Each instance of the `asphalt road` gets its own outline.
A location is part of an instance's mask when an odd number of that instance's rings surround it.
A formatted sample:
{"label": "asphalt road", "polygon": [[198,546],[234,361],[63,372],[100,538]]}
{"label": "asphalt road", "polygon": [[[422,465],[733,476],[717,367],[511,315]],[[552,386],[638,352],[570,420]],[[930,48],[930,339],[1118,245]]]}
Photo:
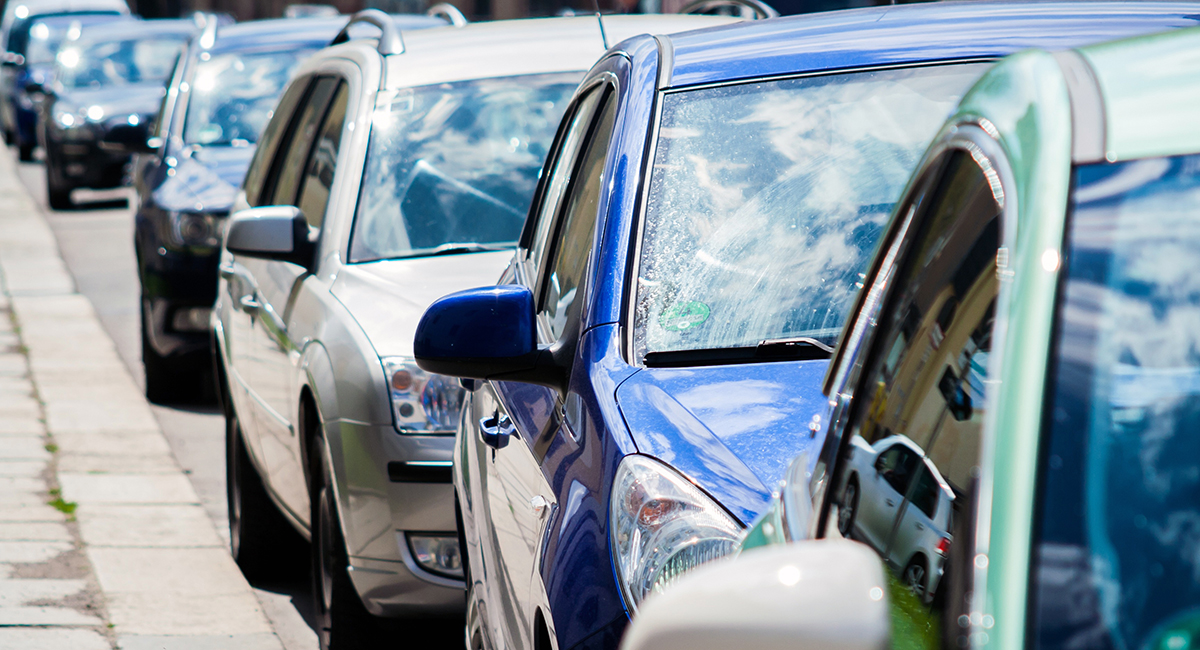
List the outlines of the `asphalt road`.
{"label": "asphalt road", "polygon": [[[76,191],[75,199],[80,209],[62,212],[50,210],[46,203],[44,167],[39,163],[20,163],[17,174],[45,212],[58,241],[61,252],[80,292],[90,300],[109,335],[115,342],[120,355],[143,390],[144,380],[141,359],[138,300],[139,292],[133,244],[133,192],[127,189],[100,192]],[[154,406],[153,410],[179,464],[189,476],[196,492],[220,533],[228,540],[225,491],[224,420],[216,409],[173,408]],[[310,575],[306,566],[297,567],[295,579],[282,584],[254,584],[255,591],[286,650],[309,650],[318,647],[311,616]]]}

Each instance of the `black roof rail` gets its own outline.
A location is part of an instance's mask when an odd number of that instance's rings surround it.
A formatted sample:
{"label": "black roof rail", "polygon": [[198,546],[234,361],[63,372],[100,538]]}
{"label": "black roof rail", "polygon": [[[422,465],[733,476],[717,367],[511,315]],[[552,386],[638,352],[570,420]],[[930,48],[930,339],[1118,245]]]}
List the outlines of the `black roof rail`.
{"label": "black roof rail", "polygon": [[447,2],[442,2],[431,6],[425,14],[431,17],[440,17],[446,20],[454,27],[462,27],[468,24],[468,20],[462,12],[455,6]]}
{"label": "black roof rail", "polygon": [[679,14],[705,14],[717,9],[726,8],[738,8],[743,18],[749,18],[745,13],[753,12],[755,20],[779,17],[779,12],[772,7],[759,0],[693,0],[680,9]]}
{"label": "black roof rail", "polygon": [[348,41],[350,27],[357,23],[367,23],[378,27],[381,31],[377,47],[377,51],[384,56],[404,53],[405,49],[400,30],[390,16],[377,9],[364,9],[354,14],[343,29],[335,36],[329,45],[337,45]]}

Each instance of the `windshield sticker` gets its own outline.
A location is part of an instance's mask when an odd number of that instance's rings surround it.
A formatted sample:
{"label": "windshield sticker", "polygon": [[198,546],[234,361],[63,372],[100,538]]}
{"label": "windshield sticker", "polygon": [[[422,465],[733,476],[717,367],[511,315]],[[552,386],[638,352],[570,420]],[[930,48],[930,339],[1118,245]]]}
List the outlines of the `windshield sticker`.
{"label": "windshield sticker", "polygon": [[660,326],[665,330],[675,332],[685,331],[697,327],[705,322],[710,314],[710,307],[705,303],[693,301],[677,302],[661,314],[659,321]]}

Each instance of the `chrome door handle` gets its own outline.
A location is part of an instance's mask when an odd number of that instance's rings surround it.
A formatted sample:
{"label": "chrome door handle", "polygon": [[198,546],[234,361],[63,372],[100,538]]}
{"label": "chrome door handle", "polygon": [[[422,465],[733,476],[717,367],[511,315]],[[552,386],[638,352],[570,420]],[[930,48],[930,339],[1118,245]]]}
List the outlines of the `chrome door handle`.
{"label": "chrome door handle", "polygon": [[544,497],[540,495],[536,495],[531,498],[530,504],[536,517],[540,519],[548,512],[551,503]]}
{"label": "chrome door handle", "polygon": [[920,523],[919,522],[915,524],[916,529],[919,530],[924,530],[925,527]]}
{"label": "chrome door handle", "polygon": [[223,265],[219,266],[219,272],[221,276],[228,280],[233,278],[237,273],[235,266],[231,265]]}
{"label": "chrome door handle", "polygon": [[246,311],[255,311],[261,308],[261,303],[255,299],[254,295],[244,295],[240,298],[239,302],[242,308]]}
{"label": "chrome door handle", "polygon": [[480,433],[484,443],[498,450],[504,448],[508,443],[515,430],[515,426],[507,415],[496,413],[491,416],[480,419]]}

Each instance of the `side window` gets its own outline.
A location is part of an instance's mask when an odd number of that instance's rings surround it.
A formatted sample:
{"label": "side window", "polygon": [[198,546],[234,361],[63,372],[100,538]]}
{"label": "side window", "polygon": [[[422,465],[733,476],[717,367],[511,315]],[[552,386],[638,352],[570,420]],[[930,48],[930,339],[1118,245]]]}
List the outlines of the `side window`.
{"label": "side window", "polygon": [[306,164],[320,125],[338,84],[336,79],[329,77],[319,77],[312,85],[285,137],[286,143],[281,145],[270,172],[274,179],[267,182],[260,197],[261,204],[295,205],[299,187],[306,171]]}
{"label": "side window", "polygon": [[550,172],[545,191],[535,217],[534,231],[529,256],[534,266],[532,271],[535,275],[543,262],[547,242],[564,194],[576,168],[580,148],[585,143],[589,128],[592,124],[596,108],[604,94],[603,86],[594,89],[576,104],[576,109],[570,118],[571,123],[561,140],[558,151],[553,158],[554,165]]}
{"label": "side window", "polygon": [[297,205],[305,215],[311,228],[320,228],[329,201],[347,108],[349,93],[347,84],[341,82],[339,86],[313,148],[304,178]]}
{"label": "side window", "polygon": [[[954,600],[962,593],[953,582],[967,577],[960,556],[972,550],[954,540],[971,513],[979,460],[987,363],[999,284],[996,266],[1001,208],[985,171],[969,153],[956,149],[946,154],[932,189],[916,217],[890,293],[885,299],[866,366],[854,391],[855,396],[831,497],[826,535],[849,537],[870,545],[894,574],[889,582],[894,647],[933,649],[958,647],[954,633],[963,604]],[[899,504],[870,477],[870,455],[863,452],[889,440],[913,456],[902,481],[887,479],[904,498]]]}
{"label": "side window", "polygon": [[246,200],[251,208],[266,204],[259,200],[265,196],[269,198],[270,192],[262,192],[275,154],[288,132],[288,126],[293,121],[293,113],[310,85],[307,79],[301,78],[294,81],[283,94],[259,142],[243,183],[246,194]]}
{"label": "side window", "polygon": [[606,97],[589,135],[585,153],[580,159],[569,189],[563,201],[564,205],[542,277],[539,320],[550,341],[558,340],[566,329],[570,309],[583,283],[587,260],[592,245],[601,189],[601,177],[611,138],[617,103]]}

